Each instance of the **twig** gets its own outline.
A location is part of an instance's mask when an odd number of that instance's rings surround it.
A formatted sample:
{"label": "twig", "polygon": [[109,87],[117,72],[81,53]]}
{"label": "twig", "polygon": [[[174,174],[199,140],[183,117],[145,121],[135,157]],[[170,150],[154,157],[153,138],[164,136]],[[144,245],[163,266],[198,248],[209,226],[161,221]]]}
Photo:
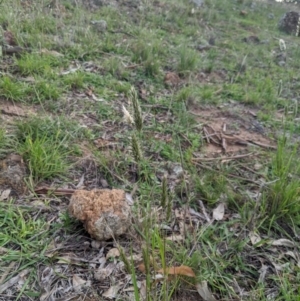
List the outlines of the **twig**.
{"label": "twig", "polygon": [[206,209],[202,201],[200,199],[198,202],[202,210],[202,212],[205,217],[208,223],[209,222],[211,221],[211,220],[209,216],[206,211]]}
{"label": "twig", "polygon": [[193,158],[192,161],[196,162],[203,161],[207,162],[211,161],[222,160],[233,160],[247,157],[252,156],[257,154],[255,153],[249,153],[245,154],[239,155],[228,157],[230,156],[225,157],[209,158]]}
{"label": "twig", "polygon": [[[209,125],[205,125],[204,127],[203,125],[203,130],[205,134],[207,137],[210,136],[212,141],[216,144],[219,145],[220,145],[220,142],[214,139],[213,136],[214,136],[218,137],[216,138],[220,140],[222,139],[218,136],[218,134],[214,129],[213,127]],[[212,133],[211,133],[207,130],[210,129],[212,131],[214,132]]]}
{"label": "twig", "polygon": [[185,137],[187,136],[181,133],[179,133],[180,136],[188,142],[190,146],[192,146],[192,142],[187,138],[189,137]]}
{"label": "twig", "polygon": [[222,131],[223,129],[224,134],[226,131],[227,126],[225,122],[223,125]]}
{"label": "twig", "polygon": [[226,138],[224,137],[225,136],[221,134],[222,140],[221,138],[222,144],[223,152],[226,153],[227,146],[226,142]]}
{"label": "twig", "polygon": [[255,141],[251,140],[247,140],[248,142],[264,148],[272,149],[277,150],[277,147],[270,145]]}
{"label": "twig", "polygon": [[209,136],[213,136],[211,135],[210,135],[205,127],[203,127],[203,131],[205,136],[205,138],[208,144],[209,142],[210,144]]}
{"label": "twig", "polygon": [[51,193],[52,194],[61,196],[62,195],[71,195],[77,190],[73,189],[57,189],[45,186],[43,186],[43,187],[35,189],[34,192],[37,194],[47,194]]}

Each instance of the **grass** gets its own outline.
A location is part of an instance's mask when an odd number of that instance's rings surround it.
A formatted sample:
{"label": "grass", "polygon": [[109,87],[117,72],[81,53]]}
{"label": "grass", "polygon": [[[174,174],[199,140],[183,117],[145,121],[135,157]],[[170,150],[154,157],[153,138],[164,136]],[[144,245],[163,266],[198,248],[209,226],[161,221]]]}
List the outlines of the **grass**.
{"label": "grass", "polygon": [[[282,14],[290,9],[286,4],[245,1],[206,1],[201,9],[183,0],[161,0],[156,2],[143,0],[138,6],[118,2],[118,6],[106,5],[94,10],[65,0],[51,9],[41,0],[29,6],[18,0],[13,6],[9,2],[1,4],[0,20],[7,23],[18,44],[31,50],[17,57],[2,56],[0,85],[1,108],[0,125],[0,300],[36,300],[47,298],[45,293],[53,292],[51,298],[66,299],[71,293],[73,298],[104,300],[103,293],[116,284],[120,286],[116,300],[132,299],[152,301],[199,300],[197,289],[203,282],[208,284],[207,294],[213,294],[217,300],[270,300],[299,300],[299,258],[298,235],[300,230],[299,205],[299,92],[299,50],[296,38],[277,31],[277,23]],[[133,231],[104,244],[100,249],[79,223],[67,214],[68,197],[64,195],[34,195],[35,188],[44,186],[59,187],[64,189],[116,187],[133,194],[134,203],[132,207]],[[7,176],[19,164],[29,192],[19,196],[15,189],[18,179]],[[195,277],[184,275],[163,275],[169,268],[183,266],[193,269]],[[284,66],[278,65],[279,38],[285,41],[287,59]],[[105,262],[105,256],[114,242],[120,250],[120,257]],[[113,273],[100,282],[94,277],[96,270],[108,269],[114,264]],[[217,145],[217,137],[212,132],[222,124],[226,145]],[[29,272],[17,283],[2,291],[3,285],[24,271]],[[90,23],[95,20],[107,21],[107,31],[98,32]],[[225,205],[225,214],[221,220],[213,219],[214,213],[220,202]],[[72,286],[77,276],[89,283],[78,291]],[[232,145],[228,137],[249,143],[247,148],[232,142],[238,150],[228,151]],[[178,82],[168,85],[164,81],[166,74],[175,74]],[[26,118],[7,111],[6,106],[22,109]],[[14,154],[22,155],[21,164],[12,159]],[[256,36],[259,43],[251,42],[250,36]]]}

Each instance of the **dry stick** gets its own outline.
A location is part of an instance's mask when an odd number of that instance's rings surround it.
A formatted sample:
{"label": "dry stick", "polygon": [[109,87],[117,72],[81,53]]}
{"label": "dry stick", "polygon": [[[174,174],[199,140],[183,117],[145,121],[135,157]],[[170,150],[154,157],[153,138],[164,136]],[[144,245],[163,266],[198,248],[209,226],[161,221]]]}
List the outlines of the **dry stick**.
{"label": "dry stick", "polygon": [[243,145],[248,145],[247,141],[244,140],[240,138],[233,135],[231,136],[229,136],[225,134],[223,134],[223,137],[227,139],[228,140],[234,141],[235,143]]}
{"label": "dry stick", "polygon": [[230,157],[229,156],[225,157],[209,158],[194,158],[191,160],[197,162],[200,161],[204,161],[206,162],[220,160],[233,160],[247,157],[252,156],[257,154],[255,153],[248,153],[246,154],[238,155]]}
{"label": "dry stick", "polygon": [[192,142],[187,138],[189,137],[185,137],[187,136],[181,133],[178,134],[184,139],[184,140],[188,142],[190,146],[192,146]]}
{"label": "dry stick", "polygon": [[250,171],[250,172],[259,176],[263,176],[262,175],[252,169],[247,166],[244,165],[240,163],[237,164],[239,165],[244,169]]}
{"label": "dry stick", "polygon": [[225,139],[224,135],[221,134],[221,139],[222,137],[221,142],[222,140],[222,147],[225,154],[226,152],[227,146],[226,141],[226,137]]}
{"label": "dry stick", "polygon": [[270,145],[269,145],[262,143],[251,140],[246,140],[249,142],[258,146],[271,149],[277,150],[277,147]]}
{"label": "dry stick", "polygon": [[[213,137],[216,136],[217,138],[217,139],[221,140],[221,139],[216,131],[210,126],[207,125],[203,127],[203,131],[205,128],[205,133],[207,133],[211,138],[212,142],[213,142],[218,145],[220,145],[220,142],[214,139]],[[208,130],[207,129],[208,126],[213,132],[213,134],[210,134]]]}
{"label": "dry stick", "polygon": [[205,138],[208,144],[209,142],[210,144],[209,136],[213,136],[209,134],[205,126],[203,128],[204,135],[205,133]]}
{"label": "dry stick", "polygon": [[207,221],[208,222],[212,221],[211,220],[208,214],[207,213],[206,209],[202,201],[200,200],[198,201],[200,206],[202,210],[202,212],[205,217]]}
{"label": "dry stick", "polygon": [[46,186],[44,186],[40,188],[34,190],[35,193],[39,195],[40,194],[48,194],[49,192],[54,195],[71,195],[77,190],[73,189],[53,189],[52,187]]}

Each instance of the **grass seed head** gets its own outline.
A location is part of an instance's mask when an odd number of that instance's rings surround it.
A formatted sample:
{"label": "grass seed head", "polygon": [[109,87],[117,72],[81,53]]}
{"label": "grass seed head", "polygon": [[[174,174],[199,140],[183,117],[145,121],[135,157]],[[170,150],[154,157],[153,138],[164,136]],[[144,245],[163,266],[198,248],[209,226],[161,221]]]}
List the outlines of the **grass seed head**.
{"label": "grass seed head", "polygon": [[132,148],[133,156],[135,160],[137,163],[141,161],[143,157],[142,154],[142,152],[138,138],[134,133],[132,136]]}
{"label": "grass seed head", "polygon": [[136,91],[133,86],[130,90],[130,98],[132,102],[134,114],[134,120],[135,126],[137,131],[141,132],[143,125],[142,114],[140,105],[138,100],[138,96]]}
{"label": "grass seed head", "polygon": [[122,105],[122,109],[124,121],[129,124],[134,124],[134,122],[133,118],[125,107],[126,106]]}

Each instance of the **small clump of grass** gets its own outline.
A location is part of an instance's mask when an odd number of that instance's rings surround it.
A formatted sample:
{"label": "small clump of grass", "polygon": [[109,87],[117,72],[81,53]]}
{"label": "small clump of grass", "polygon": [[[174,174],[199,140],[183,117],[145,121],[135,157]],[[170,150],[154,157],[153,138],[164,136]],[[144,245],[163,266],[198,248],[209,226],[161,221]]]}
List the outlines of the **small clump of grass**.
{"label": "small clump of grass", "polygon": [[46,118],[34,117],[25,122],[17,122],[17,127],[16,136],[18,141],[17,150],[23,157],[28,167],[30,173],[30,177],[33,181],[38,182],[42,180],[64,175],[70,167],[70,163],[68,159],[71,154],[76,154],[77,151],[75,142],[78,138],[87,137],[88,134],[75,124],[62,118]]}
{"label": "small clump of grass", "polygon": [[87,137],[91,134],[75,122],[63,117],[30,117],[25,123],[24,121],[16,123],[17,128],[16,135],[19,142],[25,141],[26,137],[31,137],[34,141],[36,138],[47,137],[49,138],[58,136],[58,140],[65,140],[65,147],[68,147],[68,142],[73,142],[77,139]]}
{"label": "small clump of grass", "polygon": [[62,89],[54,82],[50,82],[42,80],[34,85],[34,89],[36,96],[34,99],[35,99],[35,102],[44,102],[47,100],[53,100],[55,101],[59,99],[62,95]]}
{"label": "small clump of grass", "polygon": [[13,134],[11,134],[7,133],[5,128],[3,127],[1,128],[0,129],[0,159],[4,157],[8,154],[13,147],[14,140],[15,138]]}
{"label": "small clump of grass", "polygon": [[263,202],[262,203],[267,217],[266,222],[271,226],[277,221],[283,220],[288,223],[293,223],[300,226],[300,207],[299,203],[300,199],[300,168],[297,162],[297,146],[294,146],[292,150],[289,150],[283,138],[278,144],[278,147],[272,163],[270,173],[271,175],[270,184],[265,187],[262,198]]}
{"label": "small clump of grass", "polygon": [[186,47],[181,47],[179,51],[179,61],[177,66],[177,70],[179,74],[184,75],[195,70],[196,70],[198,62],[198,53],[194,50],[190,49]]}
{"label": "small clump of grass", "polygon": [[70,166],[69,162],[67,160],[69,154],[70,156],[70,152],[65,149],[63,145],[65,140],[59,140],[58,136],[49,138],[46,134],[45,136],[39,137],[32,139],[32,137],[26,137],[25,141],[18,147],[18,152],[23,156],[24,160],[27,164],[30,173],[30,177],[34,182],[38,182],[46,179],[50,179],[56,176],[60,176],[64,175]]}
{"label": "small clump of grass", "polygon": [[19,59],[18,59],[16,63],[20,73],[24,76],[33,75],[37,75],[35,74],[42,75],[48,77],[52,77],[57,75],[54,72],[53,68],[61,65],[60,59],[56,57],[48,55],[36,54],[26,54]]}
{"label": "small clump of grass", "polygon": [[79,71],[72,73],[65,75],[62,79],[63,82],[66,87],[66,88],[75,89],[73,90],[79,89],[83,89],[85,86],[85,75],[83,72]]}
{"label": "small clump of grass", "polygon": [[27,84],[13,80],[9,77],[7,76],[3,76],[0,80],[0,95],[8,100],[16,101],[19,102],[24,101],[27,97],[31,89],[30,88]]}
{"label": "small clump of grass", "polygon": [[125,72],[125,71],[122,60],[118,57],[114,57],[114,56],[107,59],[104,64],[104,68],[113,76],[118,77],[122,77]]}
{"label": "small clump of grass", "polygon": [[[36,267],[43,262],[46,262],[47,258],[45,252],[52,238],[48,223],[40,218],[33,218],[32,213],[30,211],[15,205],[11,200],[7,202],[0,202],[0,225],[1,229],[0,238],[0,249],[2,249],[0,265],[0,269],[3,273],[8,268],[9,274],[7,279],[10,279],[24,270],[28,271],[28,274],[32,268],[36,271]],[[27,279],[19,293],[21,295],[24,290],[33,290],[28,286],[28,282],[32,278],[27,275]],[[15,299],[18,300],[17,296]]]}
{"label": "small clump of grass", "polygon": [[145,69],[145,71],[146,75],[150,76],[154,76],[160,73],[160,62],[159,58],[163,55],[164,51],[160,42],[155,41],[151,43],[146,43],[142,40],[135,45],[135,46],[133,50],[133,54],[132,61],[138,63],[142,63]]}

